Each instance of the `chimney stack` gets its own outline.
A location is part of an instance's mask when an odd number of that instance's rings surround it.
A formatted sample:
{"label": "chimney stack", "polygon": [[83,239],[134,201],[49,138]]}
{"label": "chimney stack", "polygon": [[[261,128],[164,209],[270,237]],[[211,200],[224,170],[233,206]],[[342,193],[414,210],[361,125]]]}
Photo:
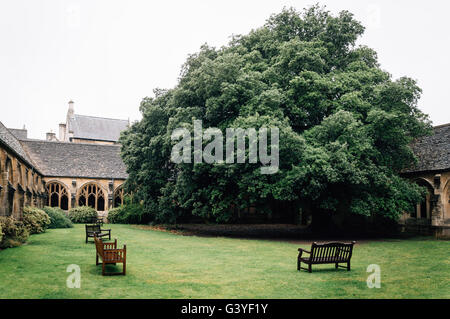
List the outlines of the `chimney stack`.
{"label": "chimney stack", "polygon": [[46,134],[46,140],[49,141],[57,141],[56,134],[51,131],[47,133]]}
{"label": "chimney stack", "polygon": [[64,123],[60,123],[59,126],[59,140],[62,141],[66,141],[66,124]]}
{"label": "chimney stack", "polygon": [[74,112],[74,102],[71,100],[68,102],[69,106],[68,114],[71,116],[73,116]]}

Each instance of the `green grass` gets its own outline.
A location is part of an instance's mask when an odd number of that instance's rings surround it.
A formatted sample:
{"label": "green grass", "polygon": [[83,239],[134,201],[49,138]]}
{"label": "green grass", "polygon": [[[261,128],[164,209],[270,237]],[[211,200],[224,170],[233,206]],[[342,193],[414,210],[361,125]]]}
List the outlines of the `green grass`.
{"label": "green grass", "polygon": [[[127,243],[127,276],[101,277],[101,266],[95,266],[95,245],[84,243],[84,225],[77,225],[70,229],[53,229],[41,234],[31,236],[27,244],[20,247],[0,251],[0,298],[449,298],[450,259],[449,254],[450,243],[429,238],[364,242],[355,246],[352,261],[352,269],[349,273],[343,269],[335,270],[333,265],[320,265],[313,268],[313,273],[297,272],[296,267],[297,247],[310,248],[309,244],[302,245],[279,241],[187,236],[163,232],[139,229],[129,225],[111,225],[113,237],[118,237],[120,246]],[[366,284],[368,264],[378,264],[381,268],[381,289],[369,289]],[[66,278],[71,275],[65,271],[69,264],[78,264],[81,269],[81,289],[66,288]],[[121,264],[113,267],[108,270],[121,270]]]}

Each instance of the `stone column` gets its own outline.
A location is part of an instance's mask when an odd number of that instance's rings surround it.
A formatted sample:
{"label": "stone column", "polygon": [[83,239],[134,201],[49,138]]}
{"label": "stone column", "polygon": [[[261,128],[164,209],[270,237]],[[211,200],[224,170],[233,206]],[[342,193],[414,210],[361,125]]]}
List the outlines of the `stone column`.
{"label": "stone column", "polygon": [[433,179],[434,189],[434,195],[431,200],[432,202],[432,206],[433,208],[431,214],[431,225],[434,226],[439,226],[442,224],[443,210],[442,202],[441,197],[441,174],[436,174]]}
{"label": "stone column", "polygon": [[8,192],[6,171],[2,171],[0,175],[0,184],[2,187],[2,189],[0,191],[0,216],[6,216],[7,196]]}
{"label": "stone column", "polygon": [[76,207],[76,193],[71,193],[70,196],[71,194],[71,199],[69,205],[70,203],[69,211],[72,208]]}

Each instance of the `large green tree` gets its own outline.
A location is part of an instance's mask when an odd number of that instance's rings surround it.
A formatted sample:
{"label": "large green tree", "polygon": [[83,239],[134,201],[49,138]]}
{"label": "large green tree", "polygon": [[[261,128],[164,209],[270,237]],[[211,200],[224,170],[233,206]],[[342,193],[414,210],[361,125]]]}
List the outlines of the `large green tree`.
{"label": "large green tree", "polygon": [[[341,212],[367,216],[381,216],[394,219],[421,199],[424,190],[399,176],[399,172],[413,163],[415,159],[409,145],[414,139],[428,133],[430,128],[429,118],[418,109],[417,104],[421,91],[414,80],[406,77],[395,80],[379,67],[376,52],[367,47],[354,45],[365,29],[348,11],[342,11],[336,16],[317,5],[298,13],[292,9],[286,9],[268,19],[265,25],[242,36],[235,36],[227,46],[217,49],[204,45],[197,54],[190,55],[182,69],[178,85],[171,90],[155,90],[155,97],[143,99],[140,109],[144,117],[121,135],[123,159],[128,168],[129,176],[126,186],[136,199],[142,201],[148,215],[157,222],[175,222],[180,215],[189,214],[220,222],[230,220],[234,207],[246,208],[252,206],[267,214],[289,212],[302,208],[312,212],[313,217]],[[170,137],[174,129],[182,127],[192,130],[194,118],[203,120],[203,127],[216,127],[225,132],[226,128],[247,128],[278,127],[280,132],[279,158],[281,162],[277,174],[265,175],[260,172],[261,164],[241,164],[173,163],[170,158],[173,142]]]}

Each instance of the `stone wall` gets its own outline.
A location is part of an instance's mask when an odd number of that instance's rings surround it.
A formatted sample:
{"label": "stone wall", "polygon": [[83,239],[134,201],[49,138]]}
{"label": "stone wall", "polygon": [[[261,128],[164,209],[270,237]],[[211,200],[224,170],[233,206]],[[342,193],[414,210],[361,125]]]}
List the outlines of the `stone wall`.
{"label": "stone wall", "polygon": [[73,143],[86,143],[90,144],[107,145],[117,145],[118,143],[111,141],[93,140],[76,138],[72,138],[71,141]]}

